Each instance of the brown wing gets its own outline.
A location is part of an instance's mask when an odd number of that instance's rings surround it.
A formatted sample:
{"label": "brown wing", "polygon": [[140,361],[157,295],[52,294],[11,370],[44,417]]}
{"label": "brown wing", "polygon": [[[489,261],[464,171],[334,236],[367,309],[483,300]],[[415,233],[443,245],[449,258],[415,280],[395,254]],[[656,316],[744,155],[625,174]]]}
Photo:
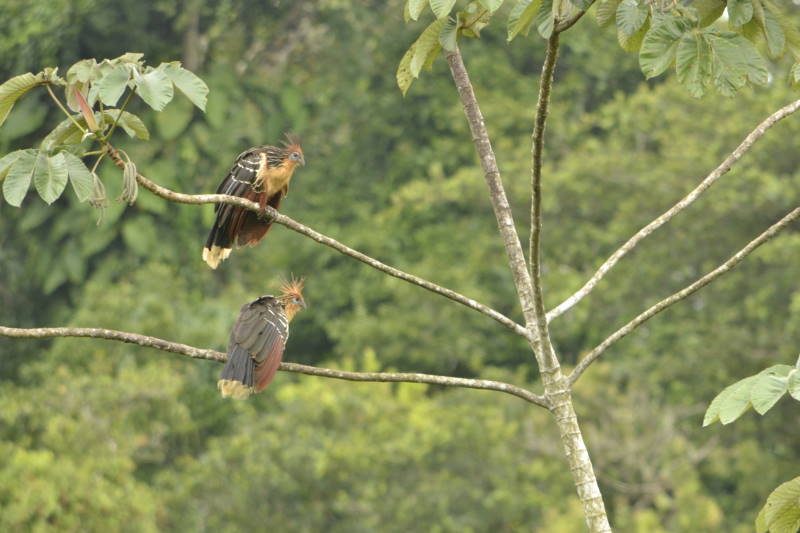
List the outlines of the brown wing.
{"label": "brown wing", "polygon": [[264,296],[242,307],[239,317],[232,331],[228,349],[228,354],[238,349],[245,350],[256,362],[254,386],[256,391],[262,390],[271,380],[277,370],[282,358],[288,333],[288,323],[282,304],[272,296]]}

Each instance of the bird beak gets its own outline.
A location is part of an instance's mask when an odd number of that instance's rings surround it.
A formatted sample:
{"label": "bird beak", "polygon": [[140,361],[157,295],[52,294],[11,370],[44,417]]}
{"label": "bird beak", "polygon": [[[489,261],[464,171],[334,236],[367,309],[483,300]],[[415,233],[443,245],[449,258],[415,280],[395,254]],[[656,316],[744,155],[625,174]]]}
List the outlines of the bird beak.
{"label": "bird beak", "polygon": [[298,305],[304,309],[306,309],[306,307],[307,307],[305,302],[304,301],[300,301]]}
{"label": "bird beak", "polygon": [[305,161],[304,156],[301,155],[299,163],[300,165],[305,166],[306,162]]}

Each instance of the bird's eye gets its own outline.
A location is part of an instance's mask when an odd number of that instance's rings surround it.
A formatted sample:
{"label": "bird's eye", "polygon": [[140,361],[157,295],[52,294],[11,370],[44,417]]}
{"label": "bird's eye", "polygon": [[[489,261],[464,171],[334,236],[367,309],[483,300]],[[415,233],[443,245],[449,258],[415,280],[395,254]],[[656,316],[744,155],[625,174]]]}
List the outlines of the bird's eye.
{"label": "bird's eye", "polygon": [[296,297],[294,298],[293,298],[292,302],[299,305],[300,303],[300,299]]}
{"label": "bird's eye", "polygon": [[297,152],[292,152],[291,156],[289,157],[293,160],[299,161],[300,159],[300,154]]}

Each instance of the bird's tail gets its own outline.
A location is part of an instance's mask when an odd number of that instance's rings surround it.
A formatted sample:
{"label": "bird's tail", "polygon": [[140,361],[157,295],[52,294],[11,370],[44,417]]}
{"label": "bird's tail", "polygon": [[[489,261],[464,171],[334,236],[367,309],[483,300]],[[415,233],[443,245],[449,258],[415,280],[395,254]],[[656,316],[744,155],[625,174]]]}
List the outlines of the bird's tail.
{"label": "bird's tail", "polygon": [[223,397],[231,397],[237,399],[245,399],[255,390],[256,372],[256,367],[254,359],[242,348],[237,346],[232,351],[221,373],[217,385]]}
{"label": "bird's tail", "polygon": [[202,258],[212,269],[216,269],[220,262],[225,259],[230,255],[232,246],[232,241],[230,229],[228,226],[229,222],[225,224],[220,224],[220,216],[218,216],[213,225],[202,253]]}

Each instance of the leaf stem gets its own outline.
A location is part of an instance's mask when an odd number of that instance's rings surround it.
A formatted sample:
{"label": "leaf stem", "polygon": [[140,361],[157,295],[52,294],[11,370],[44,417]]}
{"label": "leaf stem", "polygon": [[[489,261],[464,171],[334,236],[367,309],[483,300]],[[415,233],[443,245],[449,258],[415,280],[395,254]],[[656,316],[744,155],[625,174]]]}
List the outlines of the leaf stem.
{"label": "leaf stem", "polygon": [[50,85],[48,82],[45,86],[50,95],[55,102],[62,111],[73,123],[81,132],[84,136],[86,134],[86,130],[77,122],[73,116],[64,106],[52,90]]}
{"label": "leaf stem", "polygon": [[136,90],[135,87],[131,89],[121,107],[119,108],[117,116],[111,128],[107,134],[102,138],[103,142],[107,142],[111,136],[114,132],[124,111],[131,99]]}

